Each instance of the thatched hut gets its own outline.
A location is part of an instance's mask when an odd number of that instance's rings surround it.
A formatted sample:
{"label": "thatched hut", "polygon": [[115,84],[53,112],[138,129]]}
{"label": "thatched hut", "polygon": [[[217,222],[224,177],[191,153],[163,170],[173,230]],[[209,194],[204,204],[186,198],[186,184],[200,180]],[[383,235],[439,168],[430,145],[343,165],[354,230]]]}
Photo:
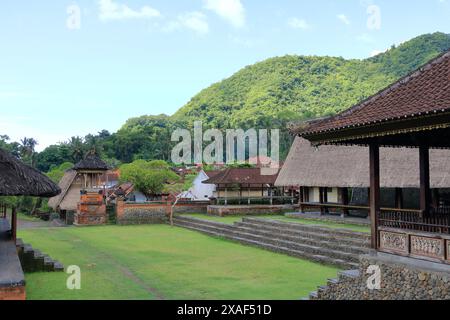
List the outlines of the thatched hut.
{"label": "thatched hut", "polygon": [[61,192],[60,188],[53,183],[50,179],[35,169],[23,163],[19,160],[0,148],[0,196],[20,196],[24,195],[42,197],[49,197],[57,195]]}
{"label": "thatched hut", "polygon": [[[292,146],[289,154],[275,182],[275,186],[284,187],[292,186],[297,187],[302,187],[302,203],[342,203],[346,201],[345,193],[347,188],[358,188],[369,189],[370,181],[368,173],[369,167],[369,155],[367,147],[357,146],[344,146],[324,145],[317,147],[312,146],[310,142],[297,136]],[[420,183],[419,170],[417,166],[419,159],[419,153],[416,149],[404,148],[380,148],[381,176],[381,187],[385,189],[395,189],[397,194],[390,197],[397,200],[396,205],[401,205],[403,194],[398,192],[402,189],[419,189]],[[430,154],[431,172],[431,186],[435,191],[435,198],[438,194],[438,190],[450,188],[450,150],[432,150]],[[434,201],[439,201],[438,197]]]}
{"label": "thatched hut", "polygon": [[[47,197],[54,196],[60,193],[60,188],[53,183],[50,179],[31,167],[26,165],[5,151],[0,148],[0,196],[22,196],[26,195],[30,196]],[[23,271],[17,254],[16,243],[16,235],[17,217],[15,209],[12,209],[11,230],[9,230],[9,224],[5,216],[0,218],[0,299],[24,300],[26,296],[25,291],[25,281]]]}
{"label": "thatched hut", "polygon": [[49,206],[56,211],[64,214],[67,212],[76,212],[78,203],[80,202],[80,196],[82,191],[87,189],[102,190],[108,183],[107,181],[103,181],[102,176],[109,177],[105,174],[108,169],[107,164],[101,160],[98,156],[90,152],[84,159],[79,162],[71,169],[65,172],[65,173],[59,184],[62,191],[59,195],[54,197],[49,200]]}

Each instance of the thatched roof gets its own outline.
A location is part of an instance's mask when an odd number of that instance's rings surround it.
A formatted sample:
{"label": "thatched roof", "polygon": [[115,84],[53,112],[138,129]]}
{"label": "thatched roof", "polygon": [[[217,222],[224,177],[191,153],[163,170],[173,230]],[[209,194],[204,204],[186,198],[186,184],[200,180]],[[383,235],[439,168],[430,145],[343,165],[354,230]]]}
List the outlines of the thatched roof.
{"label": "thatched roof", "polygon": [[48,205],[55,210],[59,207],[61,203],[67,194],[77,175],[77,172],[74,170],[69,170],[67,171],[66,171],[63,177],[59,183],[59,187],[62,191],[60,194],[50,199],[49,200]]}
{"label": "thatched roof", "polygon": [[85,158],[76,164],[73,169],[77,171],[84,170],[86,170],[107,171],[109,169],[107,164],[99,158],[96,154],[92,153],[88,153]]}
{"label": "thatched roof", "polygon": [[[369,151],[367,147],[353,146],[334,146],[326,145],[318,147],[313,147],[310,142],[297,136],[286,161],[279,174],[275,186],[336,187],[369,188]],[[380,148],[380,162],[381,188],[419,188],[419,154],[417,149],[399,148]],[[450,150],[430,150],[430,164],[431,188],[450,188]]]}
{"label": "thatched roof", "polygon": [[24,195],[46,197],[55,196],[61,192],[60,188],[53,183],[50,179],[35,169],[25,164],[5,151],[0,148],[0,196],[19,196]]}

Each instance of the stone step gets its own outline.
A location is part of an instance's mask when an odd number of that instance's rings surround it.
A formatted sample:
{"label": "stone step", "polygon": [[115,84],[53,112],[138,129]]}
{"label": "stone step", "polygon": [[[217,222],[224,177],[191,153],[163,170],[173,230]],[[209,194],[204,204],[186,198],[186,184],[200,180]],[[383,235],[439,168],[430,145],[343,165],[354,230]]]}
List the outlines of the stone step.
{"label": "stone step", "polygon": [[332,242],[353,247],[357,247],[365,249],[369,249],[369,241],[367,240],[356,239],[343,236],[326,234],[322,233],[321,229],[316,230],[314,229],[300,230],[292,229],[280,228],[276,226],[268,225],[263,225],[255,223],[249,222],[238,222],[234,224],[239,227],[250,228],[254,230],[259,230],[263,231],[274,232],[280,234],[306,238],[308,238],[314,241],[321,241]]}
{"label": "stone step", "polygon": [[347,229],[329,228],[316,225],[309,225],[298,223],[293,223],[274,220],[257,218],[243,218],[243,222],[248,222],[259,225],[264,225],[275,226],[281,229],[297,230],[304,231],[313,231],[322,233],[327,235],[344,237],[370,241],[370,238],[369,234],[361,232],[353,231]]}
{"label": "stone step", "polygon": [[42,253],[40,250],[35,249],[29,244],[25,244],[22,239],[17,239],[16,246],[21,264],[24,271],[29,273],[34,272],[48,272],[63,271],[64,267],[60,262],[55,261],[47,255]]}
{"label": "stone step", "polygon": [[227,239],[241,243],[258,247],[268,250],[300,258],[311,260],[322,264],[338,266],[344,268],[354,268],[358,264],[348,261],[318,254],[315,254],[282,246],[281,244],[274,245],[266,242],[262,239],[259,241],[236,235],[232,235],[228,232],[224,232],[224,230],[211,231],[211,227],[203,226],[195,226],[193,222],[191,224],[174,219],[174,224],[181,227],[187,228],[191,230],[201,232],[209,235]]}
{"label": "stone step", "polygon": [[310,300],[314,300],[318,299],[318,292],[316,291],[312,292],[311,292],[309,296]]}
{"label": "stone step", "polygon": [[276,235],[259,235],[254,233],[250,230],[246,232],[239,230],[222,229],[221,226],[212,226],[209,224],[204,224],[200,221],[188,221],[184,220],[177,223],[187,227],[192,226],[192,227],[228,235],[247,239],[276,246],[279,246],[312,254],[317,254],[337,259],[357,263],[359,260],[359,252],[358,254],[347,252],[340,250],[335,250],[313,244],[306,244],[301,242],[300,240],[296,241],[291,241],[283,239]]}
{"label": "stone step", "polygon": [[257,229],[248,225],[242,224],[235,224],[236,230],[240,230],[240,231],[273,238],[276,238],[289,241],[306,244],[339,251],[347,252],[360,255],[368,253],[369,249],[365,246],[362,246],[361,243],[353,242],[350,243],[342,241],[339,239],[334,239],[330,240],[323,236],[311,233],[307,236],[305,236],[301,233],[281,233],[277,230],[272,229],[260,228]]}

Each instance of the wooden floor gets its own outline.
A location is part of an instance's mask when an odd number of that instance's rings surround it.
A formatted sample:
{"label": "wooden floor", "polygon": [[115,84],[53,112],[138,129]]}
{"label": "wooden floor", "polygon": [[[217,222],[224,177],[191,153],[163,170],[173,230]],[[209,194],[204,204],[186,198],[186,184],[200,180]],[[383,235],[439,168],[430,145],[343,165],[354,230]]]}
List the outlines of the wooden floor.
{"label": "wooden floor", "polygon": [[10,227],[9,222],[5,219],[0,218],[0,290],[4,289],[22,287],[25,285],[25,279],[24,275],[17,252],[15,243],[10,238],[9,231]]}

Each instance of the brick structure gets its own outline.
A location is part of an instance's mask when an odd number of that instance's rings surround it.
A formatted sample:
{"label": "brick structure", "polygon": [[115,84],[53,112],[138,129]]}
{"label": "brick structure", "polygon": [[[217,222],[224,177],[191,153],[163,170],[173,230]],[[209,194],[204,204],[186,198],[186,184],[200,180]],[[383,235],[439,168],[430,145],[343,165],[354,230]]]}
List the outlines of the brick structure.
{"label": "brick structure", "polygon": [[208,207],[207,212],[210,215],[221,216],[221,217],[225,216],[240,215],[249,215],[272,214],[280,214],[290,210],[292,211],[294,208],[294,206],[286,205],[256,205],[226,206],[213,205]]}
{"label": "brick structure", "polygon": [[100,193],[87,193],[82,195],[81,196],[78,205],[77,213],[75,214],[75,218],[74,225],[101,225],[106,223],[107,221],[106,206],[103,200],[103,195]]}
{"label": "brick structure", "polygon": [[25,285],[21,286],[15,287],[0,287],[0,301],[5,300],[26,300],[26,296]]}

